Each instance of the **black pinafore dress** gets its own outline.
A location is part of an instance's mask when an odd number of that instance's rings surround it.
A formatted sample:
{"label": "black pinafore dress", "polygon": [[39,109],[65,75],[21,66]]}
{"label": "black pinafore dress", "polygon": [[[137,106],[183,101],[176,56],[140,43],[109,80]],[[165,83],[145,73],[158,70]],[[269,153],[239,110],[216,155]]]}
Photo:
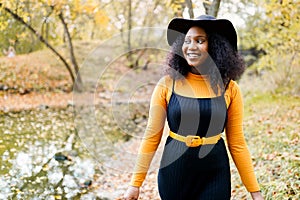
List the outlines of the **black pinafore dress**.
{"label": "black pinafore dress", "polygon": [[[216,144],[210,145],[204,145],[196,147],[187,147],[185,143],[174,139],[169,136],[166,141],[158,175],[158,187],[160,196],[162,200],[226,200],[230,199],[231,194],[230,173],[229,161],[224,141],[222,138]],[[227,118],[227,110],[224,93],[220,96],[209,98],[194,98],[182,96],[174,92],[174,81],[173,83],[172,93],[167,108],[167,118],[170,130],[176,133],[184,136],[189,135],[197,135],[201,137],[210,137],[223,132]]]}

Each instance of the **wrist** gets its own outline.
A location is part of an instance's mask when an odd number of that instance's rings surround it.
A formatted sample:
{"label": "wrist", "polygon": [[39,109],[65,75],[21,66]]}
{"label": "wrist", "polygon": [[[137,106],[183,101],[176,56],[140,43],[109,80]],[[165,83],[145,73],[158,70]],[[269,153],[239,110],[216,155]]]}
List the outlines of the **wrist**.
{"label": "wrist", "polygon": [[139,186],[130,185],[128,186],[135,189],[139,189],[141,187]]}
{"label": "wrist", "polygon": [[258,199],[256,200],[263,200],[263,197],[260,191],[255,191],[257,192],[250,192],[252,199],[254,200]]}

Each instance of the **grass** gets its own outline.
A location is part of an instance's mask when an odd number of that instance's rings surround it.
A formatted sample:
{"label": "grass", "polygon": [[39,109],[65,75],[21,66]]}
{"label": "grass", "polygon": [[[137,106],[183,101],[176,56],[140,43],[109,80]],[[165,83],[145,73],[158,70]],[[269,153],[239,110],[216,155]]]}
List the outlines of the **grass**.
{"label": "grass", "polygon": [[[245,77],[239,82],[244,95],[245,107],[244,130],[246,139],[252,156],[256,174],[263,194],[266,200],[271,200],[284,199],[293,200],[300,199],[300,153],[299,149],[300,135],[300,100],[299,96],[291,94],[287,95],[289,86],[285,87],[285,93],[277,92],[282,90],[282,85],[279,90],[271,85],[266,84],[267,79],[256,77]],[[250,195],[244,195],[247,193],[245,189],[242,185],[236,169],[234,167],[232,176],[233,182],[233,188],[234,194],[233,199],[250,199]]]}
{"label": "grass", "polygon": [[[57,92],[63,91],[64,92],[70,92],[72,89],[72,82],[66,67],[62,63],[49,49],[42,50],[22,55],[18,55],[12,58],[0,57],[0,87],[2,88],[0,91],[0,97],[7,91],[11,93],[25,94],[31,92],[39,92],[39,93],[52,91]],[[99,43],[99,41],[94,41],[84,42],[78,41],[74,44],[76,49],[75,53],[77,56],[77,61],[79,65],[84,61],[86,57]],[[64,45],[57,47],[57,49],[67,60],[70,63],[68,48]]]}
{"label": "grass", "polygon": [[300,153],[298,149],[299,145],[299,135],[300,131],[299,126],[299,120],[300,106],[299,99],[295,99],[290,97],[285,99],[269,101],[255,99],[255,104],[258,106],[251,105],[253,114],[246,116],[246,122],[245,131],[250,141],[250,148],[254,157],[255,166],[258,178],[267,199],[299,199],[300,189],[299,191],[300,182],[299,178],[300,157]]}

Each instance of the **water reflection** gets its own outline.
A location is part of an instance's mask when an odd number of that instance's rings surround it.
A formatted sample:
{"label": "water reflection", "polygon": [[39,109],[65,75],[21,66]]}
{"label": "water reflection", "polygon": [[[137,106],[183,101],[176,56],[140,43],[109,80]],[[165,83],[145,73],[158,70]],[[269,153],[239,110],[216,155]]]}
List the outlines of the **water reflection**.
{"label": "water reflection", "polygon": [[32,111],[16,113],[0,114],[0,164],[1,168],[0,173],[0,199],[32,199],[37,200],[76,199],[94,199],[98,198],[90,191],[90,187],[93,181],[95,174],[100,172],[95,170],[96,164],[78,141],[73,126],[73,119],[70,111],[60,110],[48,110],[42,113],[38,111]]}
{"label": "water reflection", "polygon": [[66,154],[66,159],[65,160],[59,159],[55,156],[59,150],[55,145],[55,143],[44,144],[40,141],[36,141],[33,145],[30,145],[27,151],[20,151],[16,153],[15,159],[10,159],[8,150],[5,151],[2,156],[2,161],[7,161],[11,163],[11,166],[7,174],[1,175],[0,180],[0,199],[7,199],[11,198],[22,199],[48,199],[73,198],[84,192],[83,191],[91,185],[86,183],[92,182],[95,171],[95,163],[90,159],[72,155],[73,156],[67,155],[68,152],[60,153],[60,155]]}

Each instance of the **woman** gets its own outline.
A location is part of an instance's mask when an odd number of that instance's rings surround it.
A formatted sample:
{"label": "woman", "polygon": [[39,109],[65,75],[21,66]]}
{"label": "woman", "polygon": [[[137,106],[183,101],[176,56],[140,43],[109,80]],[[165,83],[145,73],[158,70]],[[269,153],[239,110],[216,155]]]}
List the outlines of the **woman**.
{"label": "woman", "polygon": [[235,81],[244,72],[244,64],[237,52],[237,35],[231,22],[224,19],[216,19],[211,16],[203,15],[193,20],[178,18],[173,19],[168,26],[167,39],[172,48],[168,58],[168,66],[167,75],[160,80],[153,93],[151,101],[148,124],[140,148],[135,170],[131,181],[131,185],[126,192],[124,200],[138,199],[140,187],[144,180],[153,156],[160,142],[166,117],[170,129],[170,133],[166,141],[158,175],[158,183],[159,193],[162,200],[223,200],[230,199],[231,191],[229,161],[224,141],[220,134],[225,130],[227,145],[240,174],[242,181],[254,200],[263,200],[254,172],[250,155],[244,137],[242,127],[243,107],[241,91]]}

